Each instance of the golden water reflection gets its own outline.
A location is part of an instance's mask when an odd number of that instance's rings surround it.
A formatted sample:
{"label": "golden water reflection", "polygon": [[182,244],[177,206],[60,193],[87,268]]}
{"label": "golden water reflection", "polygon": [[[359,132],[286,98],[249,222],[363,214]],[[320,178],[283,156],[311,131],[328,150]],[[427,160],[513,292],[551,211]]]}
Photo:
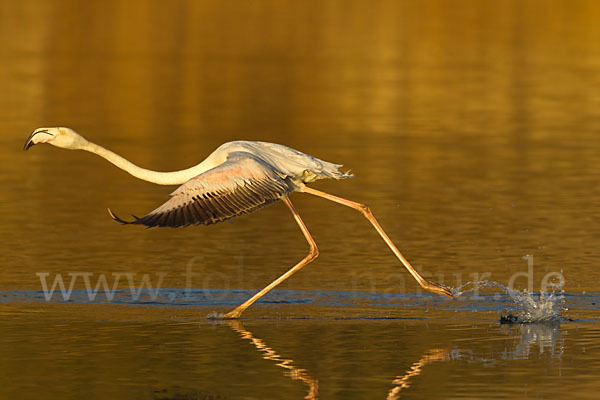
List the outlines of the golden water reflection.
{"label": "golden water reflection", "polygon": [[[209,396],[231,398],[364,398],[443,397],[449,393],[458,393],[467,398],[493,397],[501,384],[503,396],[519,398],[525,387],[540,397],[590,393],[597,384],[599,331],[593,322],[572,322],[552,325],[534,324],[508,326],[482,321],[474,325],[468,312],[452,312],[453,318],[405,319],[367,318],[351,319],[259,319],[223,322],[205,321],[198,324],[198,311],[193,307],[144,307],[127,305],[49,304],[43,307],[34,304],[0,303],[0,322],[3,384],[0,388],[0,398],[33,398],[43,390],[46,397],[79,398],[86,394],[101,398],[154,398],[166,399]],[[562,383],[576,378],[577,386],[572,388]],[[532,378],[538,384],[531,388]]]}

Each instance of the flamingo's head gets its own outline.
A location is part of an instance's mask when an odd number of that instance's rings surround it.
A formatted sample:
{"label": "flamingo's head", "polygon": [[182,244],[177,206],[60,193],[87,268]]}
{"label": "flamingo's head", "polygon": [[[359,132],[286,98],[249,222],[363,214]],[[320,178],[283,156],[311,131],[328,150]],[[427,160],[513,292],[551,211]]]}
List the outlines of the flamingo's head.
{"label": "flamingo's head", "polygon": [[73,150],[82,148],[87,143],[87,140],[70,128],[64,127],[51,127],[49,128],[38,128],[28,138],[24,146],[24,150],[28,150],[33,145],[41,143],[47,143],[60,148],[71,149]]}

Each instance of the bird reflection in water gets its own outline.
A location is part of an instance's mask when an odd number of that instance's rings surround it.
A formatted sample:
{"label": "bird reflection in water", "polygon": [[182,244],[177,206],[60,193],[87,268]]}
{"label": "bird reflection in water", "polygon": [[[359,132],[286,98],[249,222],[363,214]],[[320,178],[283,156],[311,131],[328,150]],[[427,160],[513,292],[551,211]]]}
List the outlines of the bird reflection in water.
{"label": "bird reflection in water", "polygon": [[422,373],[423,368],[432,362],[454,360],[459,360],[486,364],[498,359],[512,360],[529,358],[533,348],[537,346],[540,354],[545,354],[552,358],[560,358],[563,353],[564,347],[563,339],[561,337],[560,322],[553,323],[536,323],[502,324],[500,328],[501,333],[508,336],[513,336],[519,340],[511,350],[505,351],[490,359],[489,354],[484,357],[475,355],[471,349],[432,349],[424,353],[420,360],[414,363],[404,375],[396,377],[392,383],[396,386],[388,392],[387,400],[399,399],[402,390],[411,386],[410,380]]}
{"label": "bird reflection in water", "polygon": [[250,331],[246,330],[239,320],[229,320],[228,323],[231,328],[238,333],[239,333],[242,338],[248,340],[262,353],[262,358],[276,362],[276,365],[286,370],[284,374],[290,377],[294,380],[299,380],[308,386],[308,393],[304,398],[309,400],[314,399],[318,399],[318,381],[310,376],[307,371],[294,365],[294,360],[285,358],[281,356],[274,350],[266,345],[266,343],[261,339],[255,337]]}
{"label": "bird reflection in water", "polygon": [[[285,375],[290,377],[294,380],[300,380],[308,386],[308,392],[304,399],[318,399],[318,380],[310,376],[307,370],[299,367],[295,366],[293,360],[284,358],[271,348],[261,339],[257,338],[249,331],[245,328],[239,320],[230,320],[226,323],[244,339],[248,340],[262,353],[262,357],[267,360],[275,361],[277,366],[286,369]],[[387,399],[398,399],[400,395],[400,391],[410,386],[410,379],[420,374],[424,366],[430,363],[438,361],[444,361],[450,359],[451,351],[447,349],[431,349],[424,354],[419,361],[415,362],[404,375],[396,377],[392,383],[396,386],[388,392]]]}
{"label": "bird reflection in water", "polygon": [[[435,348],[425,351],[420,359],[412,364],[404,374],[396,376],[392,381],[393,387],[388,391],[386,399],[391,400],[401,398],[402,391],[410,387],[413,380],[421,374],[427,365],[436,362],[455,360],[471,363],[479,363],[486,364],[499,359],[526,359],[530,357],[532,348],[537,345],[540,353],[544,353],[552,357],[560,357],[563,352],[563,345],[561,337],[560,323],[530,323],[526,324],[501,325],[500,330],[502,334],[516,337],[518,341],[511,350],[504,351],[491,357],[489,353],[484,356],[479,355],[471,349],[456,349]],[[282,357],[272,348],[245,328],[239,320],[230,320],[226,323],[244,339],[250,341],[261,354],[263,359],[274,361],[277,366],[286,370],[284,374],[294,380],[300,380],[308,387],[305,399],[318,399],[318,380],[312,377],[307,370],[296,366],[294,360]]]}
{"label": "bird reflection in water", "polygon": [[551,357],[555,357],[560,358],[564,349],[564,341],[561,336],[560,322],[553,322],[551,323],[538,323],[516,324],[512,325],[504,324],[501,327],[501,332],[507,335],[511,335],[516,332],[519,336],[519,342],[512,351],[506,352],[503,356],[503,358],[512,360],[529,358],[532,348],[537,345],[540,354],[546,353]]}
{"label": "bird reflection in water", "polygon": [[402,390],[408,388],[411,384],[410,380],[414,377],[420,375],[424,366],[433,362],[450,360],[451,351],[447,349],[432,349],[424,353],[421,359],[411,365],[410,369],[403,375],[397,377],[391,382],[396,386],[390,390],[387,396],[387,400],[392,400],[399,399]]}

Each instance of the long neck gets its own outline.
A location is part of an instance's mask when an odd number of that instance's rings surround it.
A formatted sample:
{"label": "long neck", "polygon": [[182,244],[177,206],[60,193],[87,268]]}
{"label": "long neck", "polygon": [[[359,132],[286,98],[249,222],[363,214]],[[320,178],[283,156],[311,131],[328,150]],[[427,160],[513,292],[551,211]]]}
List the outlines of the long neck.
{"label": "long neck", "polygon": [[79,149],[99,155],[119,168],[140,179],[146,181],[161,185],[176,185],[186,183],[184,182],[211,168],[203,162],[193,167],[184,170],[171,172],[162,172],[154,171],[142,168],[136,165],[119,155],[92,142],[88,142]]}

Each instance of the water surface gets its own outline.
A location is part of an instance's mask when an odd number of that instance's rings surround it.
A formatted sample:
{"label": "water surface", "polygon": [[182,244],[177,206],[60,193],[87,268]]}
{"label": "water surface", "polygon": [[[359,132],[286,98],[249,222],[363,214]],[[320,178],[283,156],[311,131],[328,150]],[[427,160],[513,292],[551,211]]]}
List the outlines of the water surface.
{"label": "water surface", "polygon": [[[393,1],[215,3],[206,1],[148,2],[0,1],[0,154],[1,160],[0,233],[3,262],[0,269],[1,397],[124,398],[366,398],[596,397],[599,330],[597,320],[599,285],[600,179],[600,8],[595,2]],[[225,141],[240,139],[279,142],[353,170],[354,180],[318,183],[314,187],[370,205],[385,230],[415,267],[430,278],[452,286],[485,279],[538,292],[543,284],[563,279],[567,321],[549,325],[499,325],[500,310],[513,304],[506,294],[489,289],[476,299],[447,300],[422,293],[365,220],[354,211],[301,193],[291,197],[318,244],[322,255],[261,303],[248,310],[241,324],[206,322],[209,312],[225,312],[304,257],[308,247],[285,206],[278,203],[257,213],[210,227],[147,230],[116,225],[104,211],[108,206],[120,215],[143,214],[159,206],[173,189],[139,181],[92,155],[37,145],[24,154],[21,146],[34,127],[64,125],[148,168],[173,171],[194,165]],[[90,302],[83,275],[95,285],[102,275],[111,283],[118,274],[124,277],[112,302],[102,292]],[[73,276],[74,299],[44,298],[41,276],[50,284],[60,274],[68,288]],[[144,277],[165,289],[156,300],[147,295],[131,300],[126,276],[138,285]],[[186,289],[210,294],[195,301],[185,301]]]}

